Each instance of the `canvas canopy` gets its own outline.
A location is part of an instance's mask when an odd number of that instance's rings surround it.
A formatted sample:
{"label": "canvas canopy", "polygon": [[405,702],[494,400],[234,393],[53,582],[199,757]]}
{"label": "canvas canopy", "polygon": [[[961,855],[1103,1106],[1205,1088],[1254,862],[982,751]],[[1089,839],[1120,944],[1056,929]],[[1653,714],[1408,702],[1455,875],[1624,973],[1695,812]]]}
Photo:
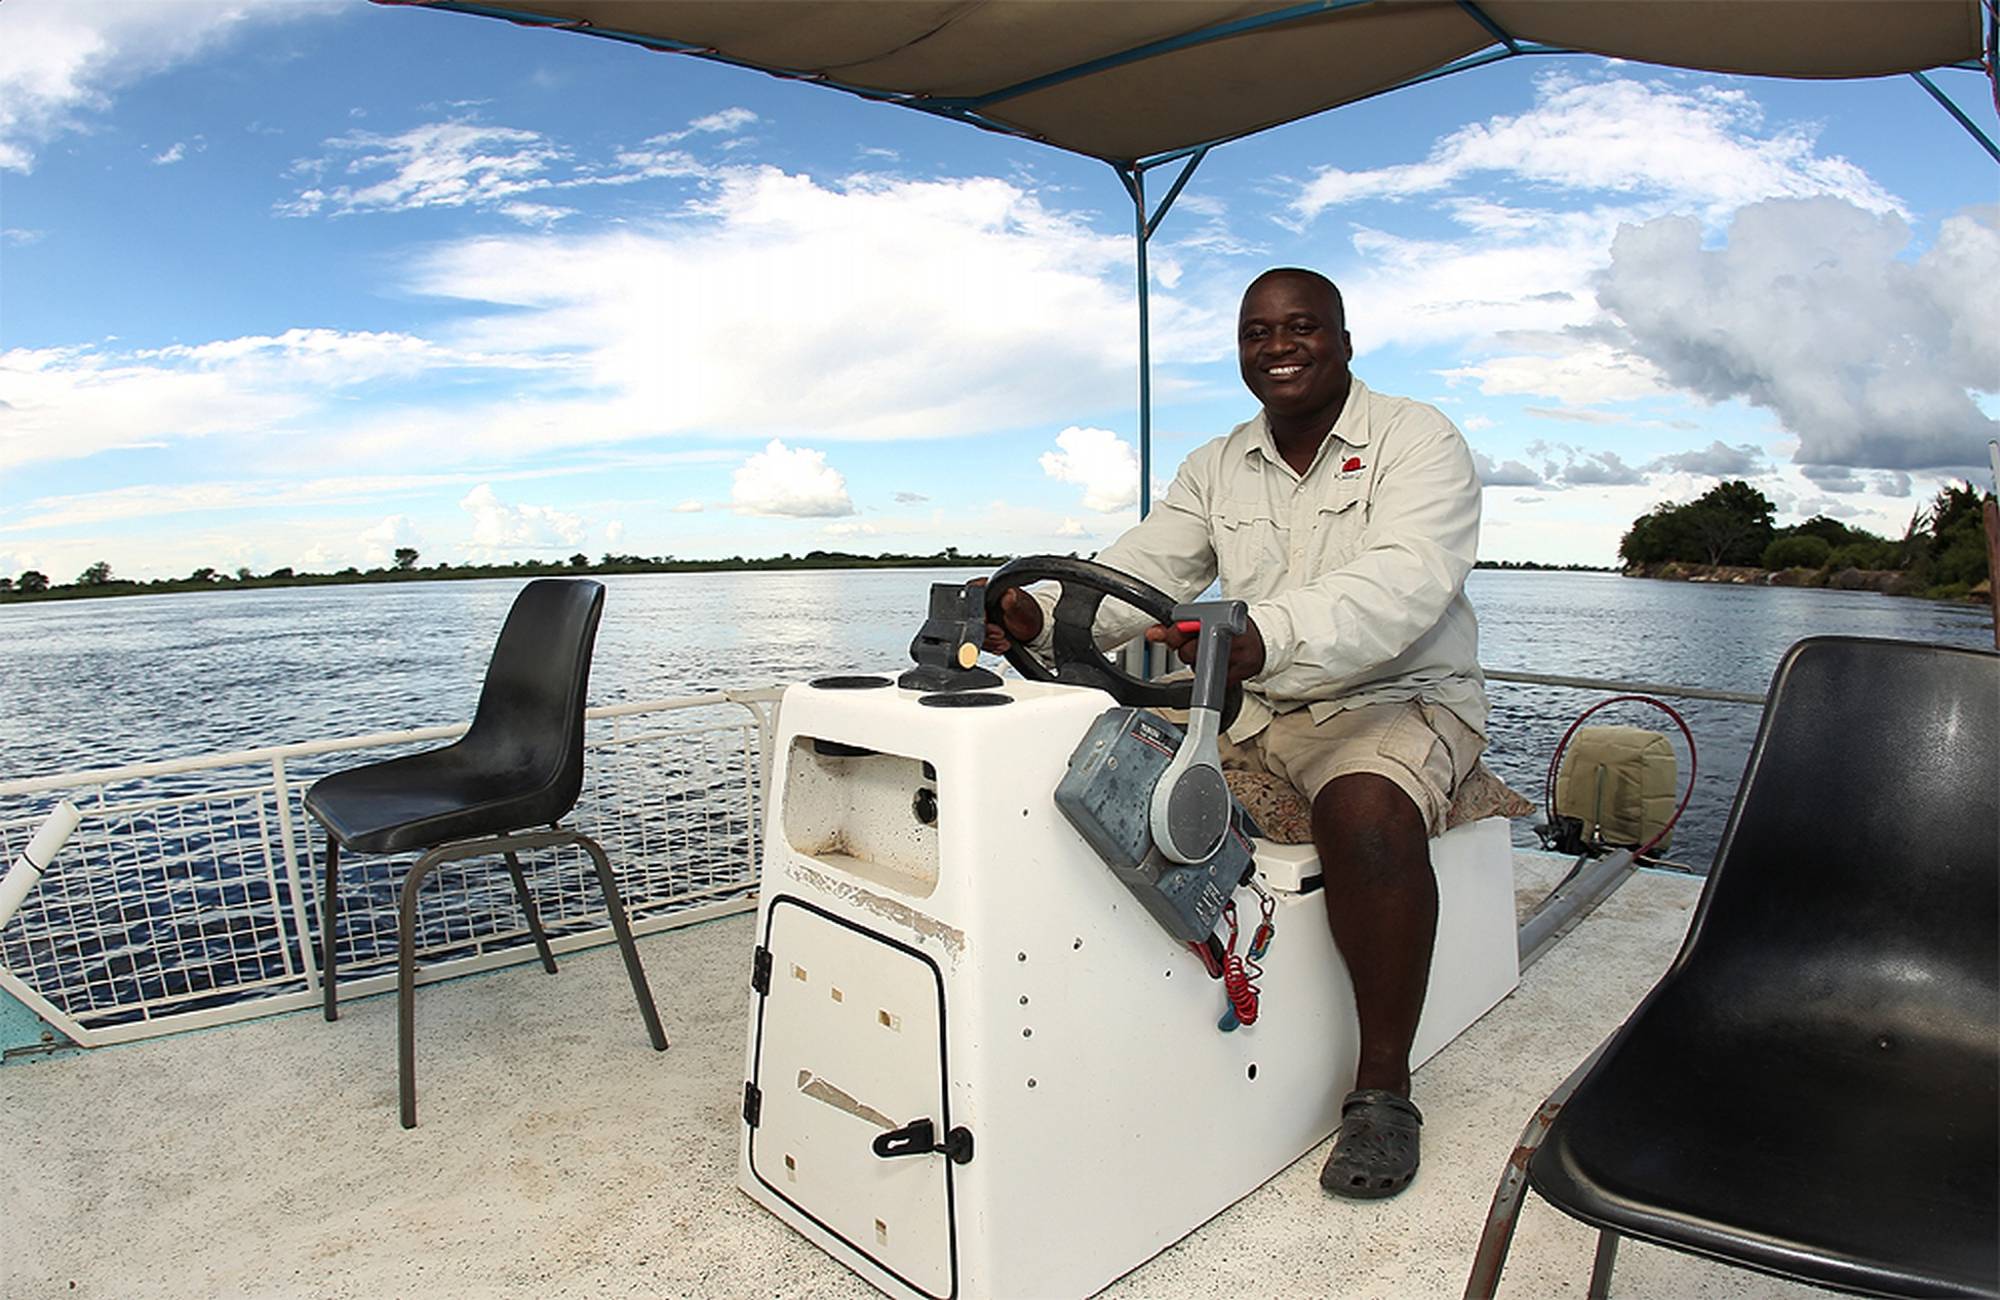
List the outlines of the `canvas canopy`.
{"label": "canvas canopy", "polygon": [[1318,0],[1308,3],[1249,0],[525,0],[497,5],[464,0],[385,0],[556,26],[812,81],[971,123],[1138,170],[1171,157],[1431,78],[1521,54],[1587,53],[1706,71],[1805,78],[1867,77],[1980,64],[1983,0]]}

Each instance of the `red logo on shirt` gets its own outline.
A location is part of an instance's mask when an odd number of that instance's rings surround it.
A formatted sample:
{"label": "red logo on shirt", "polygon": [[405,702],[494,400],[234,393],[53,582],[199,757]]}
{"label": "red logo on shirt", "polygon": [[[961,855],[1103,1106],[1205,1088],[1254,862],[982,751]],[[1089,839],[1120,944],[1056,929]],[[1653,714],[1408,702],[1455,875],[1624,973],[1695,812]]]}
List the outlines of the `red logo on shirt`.
{"label": "red logo on shirt", "polygon": [[1363,462],[1357,457],[1349,457],[1343,463],[1340,471],[1344,473],[1360,471],[1363,467]]}

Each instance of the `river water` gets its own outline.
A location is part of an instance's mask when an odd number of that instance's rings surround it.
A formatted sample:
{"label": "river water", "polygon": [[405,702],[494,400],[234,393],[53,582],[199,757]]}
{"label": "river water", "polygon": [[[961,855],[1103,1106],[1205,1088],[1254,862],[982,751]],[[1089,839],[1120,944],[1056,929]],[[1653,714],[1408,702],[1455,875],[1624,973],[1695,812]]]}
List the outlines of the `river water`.
{"label": "river water", "polygon": [[[465,720],[470,716],[493,639],[520,582],[494,580],[193,593],[0,606],[0,779]],[[1991,621],[1983,607],[1834,591],[1682,584],[1594,574],[1476,571],[1468,587],[1481,622],[1482,662],[1490,669],[1672,683],[1762,694],[1785,647],[1808,634],[1846,633],[1991,647]],[[866,570],[612,576],[590,684],[593,704],[789,682],[832,672],[898,672],[926,608],[929,583],[972,576],[959,570]],[[1669,700],[1686,718],[1697,742],[1697,788],[1668,855],[1701,870],[1709,865],[1754,735],[1755,706]],[[1494,683],[1490,766],[1539,804],[1549,755],[1570,721],[1605,692]],[[1617,705],[1592,719],[1657,728],[1672,737],[1686,780],[1686,748],[1667,716],[1639,705]],[[1517,822],[1516,841],[1533,843],[1527,822]]]}

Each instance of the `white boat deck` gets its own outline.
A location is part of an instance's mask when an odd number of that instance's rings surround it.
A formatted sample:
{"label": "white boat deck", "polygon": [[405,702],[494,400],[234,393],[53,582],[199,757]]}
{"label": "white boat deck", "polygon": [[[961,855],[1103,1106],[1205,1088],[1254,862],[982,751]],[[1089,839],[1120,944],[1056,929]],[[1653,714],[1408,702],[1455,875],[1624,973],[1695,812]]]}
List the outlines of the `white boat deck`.
{"label": "white boat deck", "polygon": [[[752,914],[653,935],[639,944],[673,1048],[650,1052],[614,948],[569,955],[554,978],[530,964],[419,990],[419,1128],[404,1132],[396,1122],[393,996],[348,1003],[333,1026],[308,1012],[0,1069],[0,1297],[258,1296],[873,1296],[875,1292],[736,1191]],[[1424,1168],[1410,1191],[1390,1202],[1336,1202],[1316,1185],[1324,1146],[1102,1294],[1117,1297],[1422,1297],[1460,1294],[1501,1166],[1537,1104],[1632,1008],[1675,954],[1700,889],[1694,878],[1642,871],[1523,977],[1519,990],[1417,1073],[1415,1097],[1426,1113]],[[1596,1233],[1529,1197],[1503,1279],[1502,1296],[1582,1294]],[[1621,1250],[1613,1291],[1620,1297],[1800,1296],[1820,1293],[1629,1241]],[[1564,863],[1523,853],[1515,866],[1524,906],[1538,899]]]}

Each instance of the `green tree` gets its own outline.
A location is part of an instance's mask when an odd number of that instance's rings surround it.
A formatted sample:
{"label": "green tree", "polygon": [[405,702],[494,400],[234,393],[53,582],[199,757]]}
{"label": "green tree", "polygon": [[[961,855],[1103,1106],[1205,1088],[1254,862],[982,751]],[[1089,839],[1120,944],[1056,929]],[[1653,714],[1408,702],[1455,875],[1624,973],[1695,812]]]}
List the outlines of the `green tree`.
{"label": "green tree", "polygon": [[1889,570],[1902,567],[1902,549],[1898,543],[1867,534],[1861,530],[1855,530],[1861,539],[1834,548],[1828,559],[1828,566],[1835,569]]}
{"label": "green tree", "polygon": [[1756,565],[1775,534],[1771,518],[1774,506],[1762,493],[1740,479],[1719,484],[1692,503],[1680,506],[1661,504],[1637,521],[1620,542],[1620,553],[1629,565],[1672,561],[1743,565]]}
{"label": "green tree", "polygon": [[589,561],[588,556],[580,552],[569,557],[568,563],[570,567],[579,569],[588,567]]}
{"label": "green tree", "polygon": [[397,547],[394,552],[394,560],[395,568],[400,571],[410,571],[416,566],[420,553],[416,548],[408,547]]}
{"label": "green tree", "polygon": [[1685,508],[1663,503],[1637,520],[1621,540],[1619,554],[1628,565],[1652,564],[1688,558],[1693,554],[1694,541],[1688,528]]}
{"label": "green tree", "polygon": [[1823,537],[1810,534],[1792,534],[1774,538],[1766,547],[1761,558],[1761,566],[1767,569],[1808,568],[1817,569],[1826,565],[1833,550]]}
{"label": "green tree", "polygon": [[1932,595],[1961,596],[1990,575],[1983,526],[1981,495],[1965,484],[1948,484],[1940,490],[1929,512],[1929,540],[1919,564],[1925,587]]}
{"label": "green tree", "polygon": [[99,586],[108,584],[112,580],[111,567],[108,562],[100,560],[87,567],[78,577],[77,586]]}
{"label": "green tree", "polygon": [[1793,535],[1818,537],[1826,542],[1830,549],[1873,536],[1864,531],[1853,529],[1837,520],[1822,515],[1816,516],[1790,528],[1778,530],[1778,538]]}
{"label": "green tree", "polygon": [[1711,565],[1756,565],[1773,534],[1773,505],[1762,493],[1740,479],[1719,483],[1690,506],[1690,526]]}
{"label": "green tree", "polygon": [[216,569],[206,566],[195,569],[189,576],[188,581],[203,583],[211,583],[215,581],[218,575]]}
{"label": "green tree", "polygon": [[34,593],[45,592],[49,586],[49,578],[38,570],[28,569],[21,574],[17,583],[18,590],[25,593]]}
{"label": "green tree", "polygon": [[14,579],[11,577],[0,577],[0,593],[11,593],[14,589]]}
{"label": "green tree", "polygon": [[[1810,538],[1823,541],[1829,550],[1819,565],[1835,569],[1861,569],[1884,570],[1902,567],[1902,547],[1897,543],[1863,529],[1855,528],[1825,516],[1816,516],[1797,525],[1776,530],[1771,546],[1767,546],[1763,563],[1766,568],[1799,567],[1807,562],[1796,558],[1789,564],[1776,563],[1772,558],[1772,549],[1794,539]],[[1792,548],[1786,554],[1805,555],[1804,551]]]}

